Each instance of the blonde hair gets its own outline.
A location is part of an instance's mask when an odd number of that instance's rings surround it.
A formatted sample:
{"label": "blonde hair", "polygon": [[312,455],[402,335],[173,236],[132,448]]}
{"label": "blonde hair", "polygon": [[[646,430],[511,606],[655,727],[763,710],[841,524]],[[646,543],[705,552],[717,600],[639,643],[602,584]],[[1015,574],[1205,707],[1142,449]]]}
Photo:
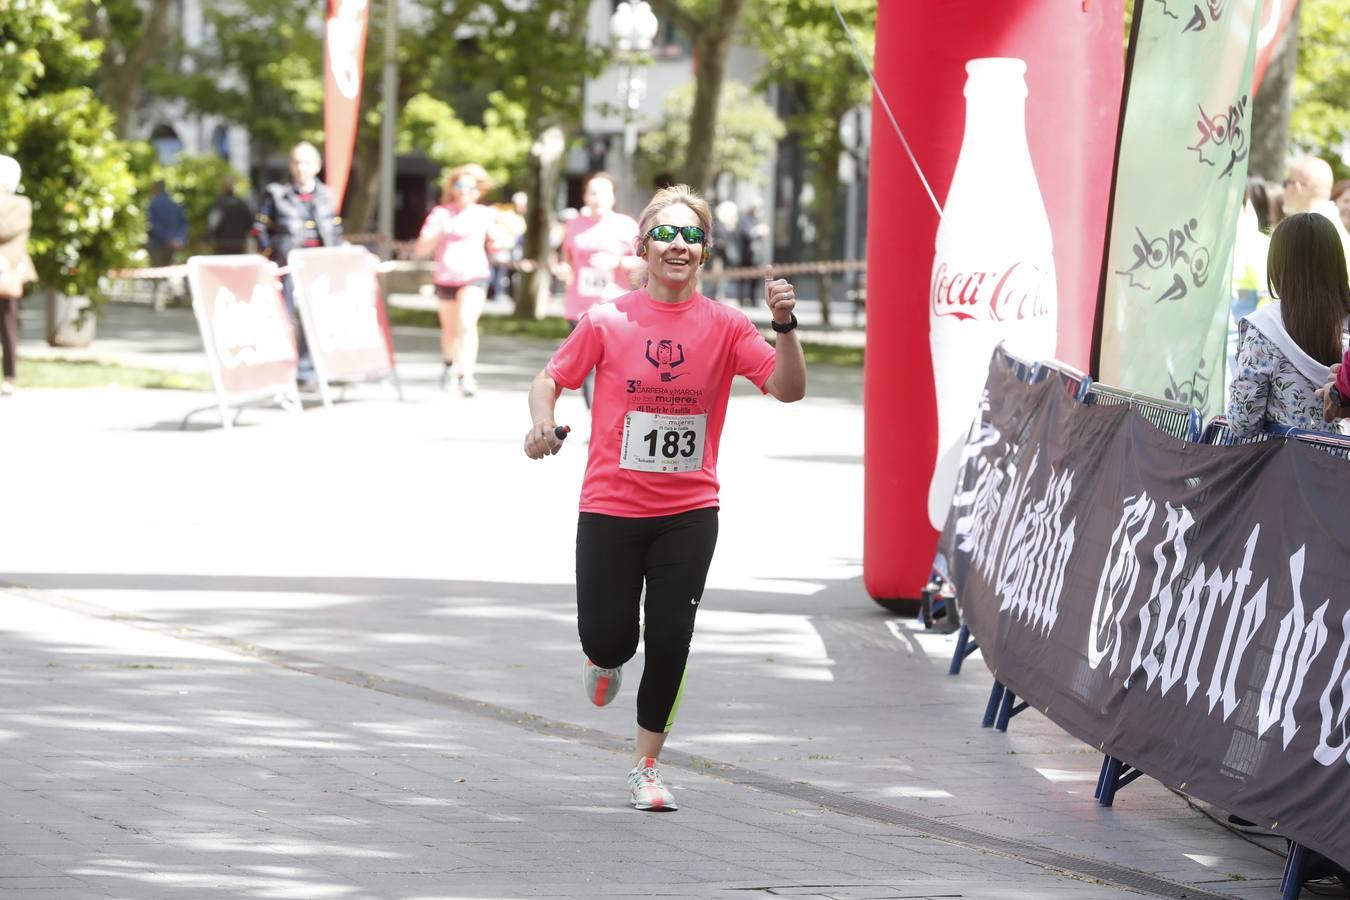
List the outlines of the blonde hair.
{"label": "blonde hair", "polygon": [[707,237],[705,248],[711,248],[713,241],[713,216],[708,203],[690,187],[684,184],[677,184],[658,191],[643,211],[639,219],[639,234],[644,236],[658,214],[669,207],[676,205],[684,205],[694,212]]}
{"label": "blonde hair", "polygon": [[449,203],[452,198],[452,193],[455,182],[465,177],[472,178],[477,184],[480,194],[486,194],[495,186],[486,171],[481,165],[474,163],[465,163],[450,170],[444,178],[441,199],[441,203]]}

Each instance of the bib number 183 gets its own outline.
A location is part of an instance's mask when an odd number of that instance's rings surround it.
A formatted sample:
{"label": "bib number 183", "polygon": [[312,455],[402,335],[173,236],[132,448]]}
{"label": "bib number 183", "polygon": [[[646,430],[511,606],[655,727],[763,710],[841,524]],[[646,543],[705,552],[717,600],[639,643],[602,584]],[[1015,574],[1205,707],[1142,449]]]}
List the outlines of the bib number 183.
{"label": "bib number 183", "polygon": [[677,416],[631,411],[626,415],[620,466],[630,470],[668,473],[694,471],[701,468],[706,430],[706,414]]}

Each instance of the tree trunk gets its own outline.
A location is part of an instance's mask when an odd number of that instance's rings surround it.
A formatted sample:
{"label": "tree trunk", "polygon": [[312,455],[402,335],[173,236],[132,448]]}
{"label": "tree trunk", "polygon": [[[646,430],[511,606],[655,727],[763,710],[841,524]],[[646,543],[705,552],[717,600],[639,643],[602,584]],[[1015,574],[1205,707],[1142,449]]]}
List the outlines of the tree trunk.
{"label": "tree trunk", "polygon": [[541,130],[537,127],[531,130],[540,135],[531,148],[526,175],[527,208],[525,213],[526,231],[523,261],[529,268],[521,272],[522,277],[517,278],[514,315],[518,318],[531,319],[540,318],[549,296],[551,283],[549,234],[552,223],[552,198],[556,192],[565,142],[562,129],[556,126],[550,126]]}
{"label": "tree trunk", "polygon": [[701,194],[706,192],[713,178],[713,152],[719,108],[727,60],[745,0],[723,0],[711,21],[692,31],[695,36],[695,59],[696,93],[691,119],[687,156],[683,170],[684,181]]}
{"label": "tree trunk", "polygon": [[[833,136],[821,149],[815,183],[818,206],[817,220],[818,224],[816,255],[818,261],[828,261],[834,254],[834,235],[838,194],[838,165],[843,148],[836,128]],[[821,294],[820,299],[822,324],[828,327],[831,323],[831,279],[827,273],[820,277]]]}
{"label": "tree trunk", "polygon": [[349,180],[344,205],[344,231],[349,234],[371,234],[371,219],[377,197],[381,167],[379,133],[368,128],[370,134],[358,137],[353,158],[353,169],[357,177]]}
{"label": "tree trunk", "polygon": [[136,128],[136,119],[144,73],[151,59],[167,45],[169,34],[171,0],[153,0],[138,38],[134,44],[125,48],[118,60],[118,49],[107,34],[101,36],[106,43],[102,62],[101,93],[115,117],[117,138],[125,140],[130,137]]}
{"label": "tree trunk", "polygon": [[1293,103],[1294,82],[1298,55],[1298,30],[1301,6],[1297,6],[1273,55],[1253,102],[1249,172],[1275,184],[1281,182],[1286,172],[1286,157],[1288,152],[1290,119]]}

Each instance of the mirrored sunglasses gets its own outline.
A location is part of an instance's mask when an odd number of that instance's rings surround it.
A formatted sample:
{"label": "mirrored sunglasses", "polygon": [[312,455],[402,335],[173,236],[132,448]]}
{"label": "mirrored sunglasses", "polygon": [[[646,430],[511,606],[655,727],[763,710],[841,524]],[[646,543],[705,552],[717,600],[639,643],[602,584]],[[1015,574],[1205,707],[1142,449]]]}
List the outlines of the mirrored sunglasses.
{"label": "mirrored sunglasses", "polygon": [[698,226],[689,225],[685,226],[663,225],[658,225],[651,228],[647,233],[647,237],[658,242],[667,243],[673,242],[677,234],[683,237],[685,244],[704,244],[706,236],[704,230]]}

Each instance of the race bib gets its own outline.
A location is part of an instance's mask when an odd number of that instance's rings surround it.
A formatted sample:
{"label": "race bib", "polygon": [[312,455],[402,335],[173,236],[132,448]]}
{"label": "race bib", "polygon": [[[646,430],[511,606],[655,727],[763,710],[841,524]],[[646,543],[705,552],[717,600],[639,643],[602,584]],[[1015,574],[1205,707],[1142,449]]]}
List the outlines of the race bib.
{"label": "race bib", "polygon": [[614,288],[613,273],[608,270],[583,267],[578,271],[578,290],[580,294],[587,296],[607,296]]}
{"label": "race bib", "polygon": [[707,414],[675,415],[631,411],[626,414],[620,458],[620,468],[638,471],[672,473],[701,470],[706,436]]}

